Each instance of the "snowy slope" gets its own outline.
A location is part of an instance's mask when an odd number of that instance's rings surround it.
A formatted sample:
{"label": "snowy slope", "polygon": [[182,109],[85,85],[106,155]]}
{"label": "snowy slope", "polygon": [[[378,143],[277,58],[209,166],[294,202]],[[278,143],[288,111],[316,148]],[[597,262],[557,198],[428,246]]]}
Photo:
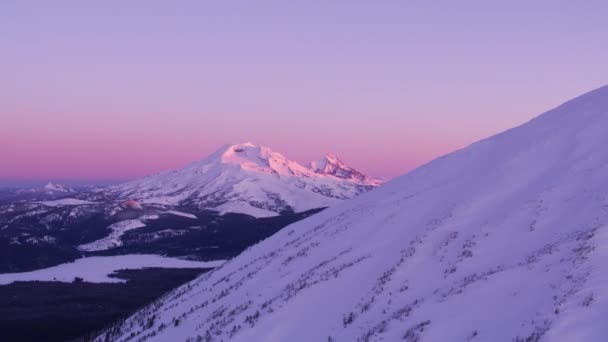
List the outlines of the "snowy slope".
{"label": "snowy slope", "polygon": [[318,174],[330,175],[338,178],[366,184],[372,182],[373,185],[380,185],[380,180],[372,180],[367,176],[345,164],[336,156],[330,153],[317,161],[311,162],[310,168]]}
{"label": "snowy slope", "polygon": [[310,168],[290,160],[266,147],[256,146],[250,143],[225,146],[205,159],[193,163],[180,170],[156,174],[104,190],[104,194],[122,199],[134,199],[142,203],[155,203],[169,205],[193,205],[201,209],[212,209],[222,213],[231,212],[243,213],[258,217],[273,216],[287,210],[298,212],[330,206],[380,185],[381,181],[367,176],[347,166],[332,155],[323,159],[323,168]]}
{"label": "snowy slope", "polygon": [[377,189],[287,227],[214,271],[176,290],[108,332],[112,340],[121,341],[511,341],[607,341],[608,329],[605,320],[608,310],[608,149],[608,86],[567,103],[523,125],[436,160]]}
{"label": "snowy slope", "polygon": [[112,232],[107,236],[101,239],[85,244],[78,246],[78,249],[82,251],[98,251],[105,250],[120,246],[123,244],[121,238],[124,233],[130,230],[141,228],[146,226],[142,219],[132,219],[118,222],[113,224],[108,227]]}

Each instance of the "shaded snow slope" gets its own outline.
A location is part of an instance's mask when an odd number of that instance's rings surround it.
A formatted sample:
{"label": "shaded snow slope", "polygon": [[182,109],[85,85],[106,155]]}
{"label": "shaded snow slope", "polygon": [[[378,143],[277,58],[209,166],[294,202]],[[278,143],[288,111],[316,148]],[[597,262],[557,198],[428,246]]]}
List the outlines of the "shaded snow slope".
{"label": "shaded snow slope", "polygon": [[230,212],[243,213],[258,217],[275,216],[285,211],[300,212],[317,208],[327,207],[371,189],[381,184],[379,180],[369,177],[347,166],[334,157],[326,162],[323,169],[305,167],[266,147],[246,144],[227,145],[203,160],[195,162],[182,169],[153,175],[104,190],[105,194],[125,199],[135,199],[143,203],[154,203],[170,205],[193,205],[201,209],[210,209],[225,213]]}
{"label": "shaded snow slope", "polygon": [[356,182],[368,183],[372,185],[381,185],[380,181],[375,179],[371,179],[367,176],[345,164],[336,156],[330,153],[319,160],[311,163],[310,168],[319,174],[335,176],[335,177]]}
{"label": "shaded snow slope", "polygon": [[527,123],[436,160],[373,191],[336,206],[286,228],[213,271],[176,290],[108,332],[112,340],[161,341],[587,341],[605,341],[608,336],[605,318],[608,313],[608,154],[608,86],[569,102]]}

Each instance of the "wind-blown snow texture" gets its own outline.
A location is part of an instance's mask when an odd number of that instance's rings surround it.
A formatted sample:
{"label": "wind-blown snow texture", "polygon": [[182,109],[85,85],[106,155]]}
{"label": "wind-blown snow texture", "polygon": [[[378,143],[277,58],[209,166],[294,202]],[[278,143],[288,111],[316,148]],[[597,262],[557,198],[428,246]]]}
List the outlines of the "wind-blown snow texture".
{"label": "wind-blown snow texture", "polygon": [[435,160],[373,191],[336,206],[286,228],[212,272],[176,290],[108,332],[115,341],[154,341],[519,341],[607,341],[608,331],[605,319],[608,314],[608,149],[608,86],[567,103],[523,125]]}
{"label": "wind-blown snow texture", "polygon": [[302,212],[307,210],[331,206],[343,200],[348,199],[379,185],[381,181],[364,175],[346,165],[333,155],[329,155],[313,165],[323,162],[323,167],[306,167],[296,162],[289,160],[282,155],[267,148],[246,143],[225,146],[207,158],[193,163],[182,169],[153,175],[104,190],[105,193],[121,198],[135,199],[143,203],[156,203],[170,205],[194,205],[199,208],[216,210],[222,212],[244,213],[257,217],[274,216],[284,211]]}

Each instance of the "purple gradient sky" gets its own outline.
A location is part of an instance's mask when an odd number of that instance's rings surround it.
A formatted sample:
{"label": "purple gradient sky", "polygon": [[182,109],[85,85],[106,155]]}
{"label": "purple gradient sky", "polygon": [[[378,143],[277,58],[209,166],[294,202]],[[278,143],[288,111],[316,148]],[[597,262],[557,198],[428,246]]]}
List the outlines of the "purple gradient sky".
{"label": "purple gradient sky", "polygon": [[219,2],[193,1],[15,1],[0,2],[0,180],[51,179],[125,179],[181,166],[210,153],[226,143],[250,141],[268,146],[297,161],[310,161],[330,150],[355,167],[377,176],[393,177],[435,157],[525,121],[581,93],[608,83],[607,6],[605,1],[506,1],[501,5],[493,1],[393,1],[223,1]]}

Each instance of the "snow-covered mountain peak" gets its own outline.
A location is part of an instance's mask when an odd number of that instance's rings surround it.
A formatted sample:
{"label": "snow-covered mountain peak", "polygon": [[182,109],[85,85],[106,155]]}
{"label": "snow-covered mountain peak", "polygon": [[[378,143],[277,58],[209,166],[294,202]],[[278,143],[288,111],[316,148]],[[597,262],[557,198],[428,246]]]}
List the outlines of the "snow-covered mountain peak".
{"label": "snow-covered mountain peak", "polygon": [[311,162],[311,168],[316,171],[324,172],[333,169],[342,167],[346,167],[346,164],[341,161],[337,156],[331,153],[327,153],[324,157],[316,161]]}
{"label": "snow-covered mountain peak", "polygon": [[288,159],[280,153],[274,151],[268,147],[255,145],[251,142],[239,144],[227,145],[223,147],[212,155],[216,156],[217,160],[211,159],[210,162],[219,162],[223,164],[235,165],[244,170],[263,173],[281,175],[301,175],[306,173],[306,168],[294,161]]}
{"label": "snow-covered mountain peak", "polygon": [[65,186],[53,183],[54,182],[49,181],[42,189],[45,191],[50,192],[70,192],[70,189],[66,188]]}
{"label": "snow-covered mountain peak", "polygon": [[330,175],[339,178],[352,180],[371,185],[379,185],[383,182],[379,180],[368,176],[347,165],[335,155],[331,153],[327,153],[325,156],[318,160],[310,163],[310,167],[316,174]]}
{"label": "snow-covered mountain peak", "polygon": [[182,204],[194,205],[202,209],[213,209],[223,212],[235,212],[244,213],[259,217],[275,215],[285,211],[293,211],[297,212],[330,206],[342,200],[351,198],[381,184],[381,182],[358,172],[341,163],[337,164],[332,158],[332,166],[323,171],[306,167],[265,146],[258,146],[251,143],[227,144],[206,158],[192,163],[182,169],[153,175],[108,189],[106,193],[121,200],[134,199],[142,203],[157,203],[173,205]]}

